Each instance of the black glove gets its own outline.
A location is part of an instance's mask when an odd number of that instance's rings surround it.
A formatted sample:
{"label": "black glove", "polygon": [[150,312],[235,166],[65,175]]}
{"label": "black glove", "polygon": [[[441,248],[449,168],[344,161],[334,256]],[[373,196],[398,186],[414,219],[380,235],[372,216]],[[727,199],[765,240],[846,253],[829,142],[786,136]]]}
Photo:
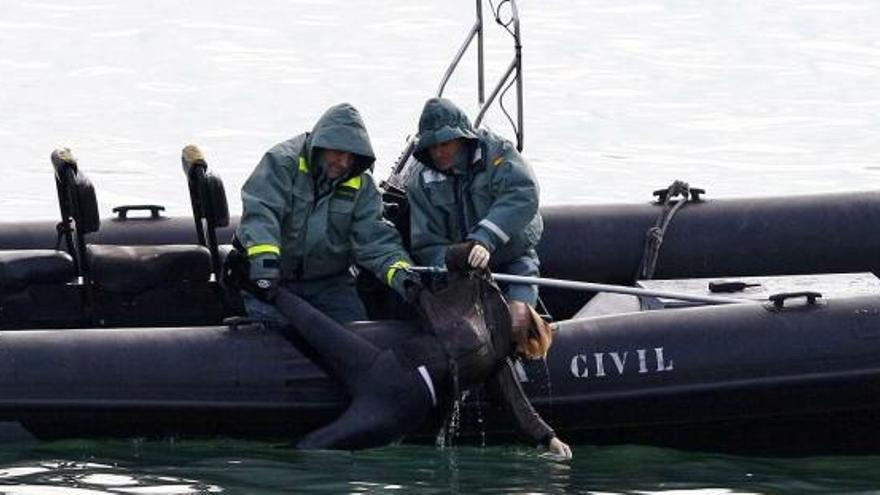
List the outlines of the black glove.
{"label": "black glove", "polygon": [[261,279],[252,280],[252,286],[251,293],[264,302],[272,303],[277,296],[279,285],[279,279],[269,278],[263,278]]}
{"label": "black glove", "polygon": [[403,283],[405,301],[414,306],[418,306],[420,294],[424,289],[422,282],[417,278],[407,278]]}
{"label": "black glove", "polygon": [[249,271],[249,263],[246,255],[242,249],[233,248],[227,255],[224,261],[221,282],[225,287],[237,290],[246,290],[250,284]]}
{"label": "black glove", "polygon": [[258,298],[266,302],[273,302],[276,297],[281,276],[279,260],[275,257],[263,256],[265,257],[250,260],[249,273],[249,278],[250,282],[248,290]]}

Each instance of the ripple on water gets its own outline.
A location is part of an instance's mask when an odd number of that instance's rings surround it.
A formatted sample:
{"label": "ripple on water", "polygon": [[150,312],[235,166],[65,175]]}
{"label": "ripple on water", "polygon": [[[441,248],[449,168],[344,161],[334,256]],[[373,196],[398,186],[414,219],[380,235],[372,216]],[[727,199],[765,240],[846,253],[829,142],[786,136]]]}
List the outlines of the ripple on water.
{"label": "ripple on water", "polygon": [[175,495],[202,493],[217,493],[223,490],[219,487],[196,480],[177,477],[149,475],[115,465],[91,462],[47,461],[35,466],[17,466],[0,470],[0,493],[21,495],[40,494],[81,495],[121,493]]}
{"label": "ripple on water", "polygon": [[94,66],[90,67],[85,67],[73,70],[67,73],[67,77],[96,77],[117,75],[124,74],[132,74],[136,73],[133,69],[113,66]]}

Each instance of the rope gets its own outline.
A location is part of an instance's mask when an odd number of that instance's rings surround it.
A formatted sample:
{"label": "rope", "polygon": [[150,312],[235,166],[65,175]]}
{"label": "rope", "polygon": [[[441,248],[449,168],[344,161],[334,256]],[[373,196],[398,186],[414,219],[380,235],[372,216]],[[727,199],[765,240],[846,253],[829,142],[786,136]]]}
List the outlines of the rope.
{"label": "rope", "polygon": [[652,279],[656,269],[656,265],[665,234],[676,213],[688,203],[692,190],[687,182],[676,180],[665,190],[656,191],[655,194],[660,196],[658,201],[662,202],[663,208],[653,227],[649,228],[646,233],[644,250],[637,274],[637,280],[647,280]]}

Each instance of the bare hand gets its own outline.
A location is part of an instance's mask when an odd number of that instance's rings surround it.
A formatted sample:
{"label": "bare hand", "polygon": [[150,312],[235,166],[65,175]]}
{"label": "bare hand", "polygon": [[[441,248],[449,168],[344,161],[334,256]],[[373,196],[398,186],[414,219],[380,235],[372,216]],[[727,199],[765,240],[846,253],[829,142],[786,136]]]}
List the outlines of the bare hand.
{"label": "bare hand", "polygon": [[487,248],[481,244],[475,243],[468,256],[468,263],[472,268],[485,269],[488,265],[490,258],[490,254]]}
{"label": "bare hand", "polygon": [[572,459],[572,451],[569,445],[560,440],[558,437],[554,437],[551,441],[548,448],[549,452],[561,458],[561,459],[568,460]]}

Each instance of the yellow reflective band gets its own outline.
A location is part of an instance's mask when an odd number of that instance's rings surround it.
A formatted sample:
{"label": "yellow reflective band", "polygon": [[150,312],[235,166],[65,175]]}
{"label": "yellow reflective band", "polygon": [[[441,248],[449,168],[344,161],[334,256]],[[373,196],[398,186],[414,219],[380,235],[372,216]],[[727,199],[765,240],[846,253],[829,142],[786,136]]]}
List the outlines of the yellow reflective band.
{"label": "yellow reflective band", "polygon": [[400,260],[391,265],[388,270],[386,274],[386,279],[389,286],[391,285],[395,274],[398,269],[404,269],[413,265],[405,260]]}
{"label": "yellow reflective band", "polygon": [[494,166],[498,166],[504,163],[504,157],[502,156],[498,156],[493,162]]}
{"label": "yellow reflective band", "polygon": [[299,159],[299,164],[298,168],[300,172],[307,173],[308,173],[309,170],[307,162],[304,156],[300,156]]}
{"label": "yellow reflective band", "polygon": [[357,190],[361,188],[362,182],[362,176],[358,175],[358,176],[352,178],[342,183],[339,187],[348,187]]}
{"label": "yellow reflective band", "polygon": [[269,253],[280,255],[281,250],[279,246],[270,244],[259,244],[248,248],[247,253],[248,257],[252,257],[257,255]]}

